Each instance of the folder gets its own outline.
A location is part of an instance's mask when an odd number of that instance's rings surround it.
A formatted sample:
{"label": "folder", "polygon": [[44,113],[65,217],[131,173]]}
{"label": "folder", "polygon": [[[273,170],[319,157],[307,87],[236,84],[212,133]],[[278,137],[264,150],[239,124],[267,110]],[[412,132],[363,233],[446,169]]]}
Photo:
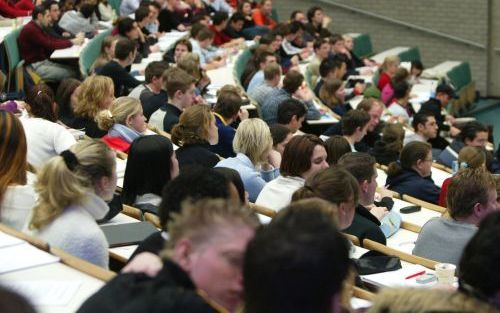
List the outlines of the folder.
{"label": "folder", "polygon": [[115,247],[133,245],[140,243],[150,235],[159,231],[150,223],[146,221],[134,223],[128,223],[113,225],[106,225],[100,226],[105,235],[111,248]]}

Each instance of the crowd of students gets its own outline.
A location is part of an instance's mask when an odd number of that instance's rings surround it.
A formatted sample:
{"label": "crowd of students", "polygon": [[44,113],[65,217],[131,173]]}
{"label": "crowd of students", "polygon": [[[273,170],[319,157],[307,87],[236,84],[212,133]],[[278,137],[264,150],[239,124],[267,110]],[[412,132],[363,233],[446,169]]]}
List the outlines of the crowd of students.
{"label": "crowd of students", "polygon": [[[401,227],[401,216],[393,210],[392,191],[446,207],[448,213],[424,224],[412,253],[432,260],[458,265],[459,291],[396,291],[381,293],[370,312],[426,311],[483,308],[486,313],[500,309],[500,257],[495,245],[499,235],[500,179],[492,174],[500,168],[500,157],[487,150],[488,128],[477,121],[459,125],[453,116],[442,113],[455,94],[451,86],[439,83],[434,94],[416,113],[410,101],[412,84],[418,81],[424,66],[415,61],[409,70],[400,66],[399,57],[388,56],[382,64],[355,56],[352,37],[331,33],[330,21],[319,6],[304,12],[295,10],[286,24],[273,19],[272,1],[155,1],[122,0],[118,19],[110,12],[106,1],[61,2],[49,1],[31,8],[33,20],[22,29],[19,41],[21,57],[46,81],[57,82],[55,92],[44,82],[28,88],[24,102],[0,111],[0,223],[28,233],[89,262],[108,269],[108,243],[97,223],[111,219],[126,204],[158,216],[162,229],[142,241],[124,271],[84,303],[78,312],[234,312],[244,303],[247,312],[344,312],[350,305],[345,301],[353,274],[349,259],[350,247],[343,233],[384,244]],[[49,60],[53,50],[83,43],[83,37],[97,34],[96,20],[115,19],[112,35],[103,41],[101,51],[87,78],[80,82],[77,69]],[[226,66],[231,54],[246,40],[256,40],[240,80],[242,88],[231,84],[217,89],[215,104],[209,105],[211,82],[206,71]],[[156,44],[164,31],[189,31],[188,37],[177,40],[161,61],[149,62],[144,71],[145,83],[135,79],[130,66],[160,49]],[[323,113],[313,101],[323,102],[339,119],[320,136],[303,132],[303,122],[320,119]],[[437,187],[431,176],[433,160],[456,170],[456,174]],[[276,211],[277,215],[263,227],[248,202]],[[350,75],[371,74],[378,78],[372,86],[345,83]],[[117,157],[127,158],[122,188],[117,192]],[[388,166],[386,186],[377,186],[377,164]],[[244,105],[251,99],[261,116],[251,118]],[[298,63],[305,60],[312,79],[309,87]],[[365,94],[365,98],[353,110],[348,99]],[[379,97],[367,97],[368,89],[377,90]],[[427,297],[436,297],[436,301],[418,301]]]}

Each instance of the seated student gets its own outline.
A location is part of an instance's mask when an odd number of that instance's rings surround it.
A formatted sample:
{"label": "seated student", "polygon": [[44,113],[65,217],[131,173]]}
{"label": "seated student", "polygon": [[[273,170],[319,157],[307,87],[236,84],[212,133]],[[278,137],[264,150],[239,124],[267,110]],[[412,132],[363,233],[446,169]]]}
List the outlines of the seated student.
{"label": "seated student", "polygon": [[196,82],[196,86],[195,91],[196,95],[199,96],[206,93],[208,85],[211,83],[210,79],[206,73],[206,71],[201,67],[199,55],[190,52],[183,54],[177,62],[177,67],[183,70],[194,78]]}
{"label": "seated student", "polygon": [[447,205],[449,216],[445,216],[431,219],[423,226],[413,249],[413,254],[419,256],[440,262],[458,264],[464,248],[467,243],[476,232],[479,224],[482,220],[487,219],[489,214],[496,210],[497,204],[497,198],[496,185],[492,175],[482,168],[477,169],[465,169],[458,172],[451,183],[448,189],[447,200]]}
{"label": "seated student", "polygon": [[210,48],[213,42],[215,36],[214,32],[207,27],[203,26],[200,30],[196,32],[196,36],[190,39],[193,50],[192,52],[200,56],[200,62],[203,69],[208,70],[215,69],[223,66],[226,64],[225,57],[221,51],[217,49],[214,50]]}
{"label": "seated student", "polygon": [[458,290],[453,289],[423,288],[410,288],[388,289],[378,294],[369,312],[375,313],[400,312],[477,312],[494,313],[498,312],[498,306],[500,287],[500,267],[500,251],[497,247],[500,239],[498,228],[500,221],[500,212],[493,212],[481,222],[478,230],[464,248],[458,267]]}
{"label": "seated student", "polygon": [[320,77],[318,77],[319,80],[313,83],[315,85],[314,90],[315,95],[319,97],[319,93],[323,84],[327,81],[336,79],[341,81],[346,72],[346,67],[344,62],[342,62],[340,58],[335,57],[333,58],[329,58],[322,60],[319,67],[319,71]]}
{"label": "seated student", "polygon": [[[33,215],[29,227],[33,234],[51,245],[104,268],[108,268],[108,244],[106,238],[96,222],[104,217],[108,213],[109,208],[105,201],[111,201],[117,183],[115,154],[103,142],[93,139],[87,139],[79,142],[58,156],[50,160],[39,173],[35,188],[39,195],[38,203],[33,210]],[[62,193],[61,186],[65,186]]]}
{"label": "seated student", "polygon": [[342,117],[342,132],[343,136],[349,143],[351,147],[351,152],[356,152],[355,143],[360,142],[367,132],[368,127],[370,120],[370,115],[363,110],[356,109],[348,112]]}
{"label": "seated student", "polygon": [[170,68],[165,74],[167,79],[164,79],[164,88],[167,92],[169,102],[163,105],[155,112],[150,116],[149,123],[157,128],[166,132],[171,132],[173,126],[179,122],[179,117],[183,111],[185,109],[195,104],[195,81],[193,77],[189,75],[184,71],[178,68]]}
{"label": "seated student", "polygon": [[414,132],[407,136],[405,136],[404,145],[408,144],[410,142],[414,141],[427,142],[431,139],[436,137],[438,133],[438,126],[435,119],[434,115],[430,112],[419,112],[413,116],[412,125]]}
{"label": "seated student", "polygon": [[59,121],[64,125],[68,126],[72,124],[75,118],[73,109],[76,105],[78,96],[81,90],[80,86],[82,82],[75,79],[70,78],[61,82],[58,87],[55,96],[55,101],[57,105],[58,115]]}
{"label": "seated student", "polygon": [[[462,148],[460,152],[457,159],[457,164],[456,171],[463,169],[471,169],[486,168],[486,151],[480,148],[476,147],[468,147],[470,146]],[[447,192],[450,184],[453,180],[453,177],[447,177],[443,182],[441,188],[441,192],[439,198],[439,206],[446,207]]]}
{"label": "seated student", "polygon": [[467,146],[483,148],[483,150],[488,140],[488,130],[485,126],[478,122],[474,121],[465,124],[461,130],[458,138],[454,139],[451,144],[444,149],[440,154],[437,159],[438,162],[451,168],[453,161],[456,161],[458,154],[463,147]]}
{"label": "seated student", "polygon": [[415,84],[420,82],[420,80],[419,79],[424,70],[424,67],[421,61],[417,60],[413,60],[415,61],[411,61],[410,76],[409,81],[411,84]]}
{"label": "seated student", "polygon": [[100,69],[99,74],[105,76],[109,77],[113,80],[115,97],[125,96],[129,94],[130,91],[141,83],[125,69],[133,63],[136,53],[136,46],[130,39],[121,39],[116,43],[115,50],[115,58],[106,64]]}
{"label": "seated student", "polygon": [[331,80],[327,80],[322,86],[319,91],[319,97],[322,102],[327,106],[335,113],[340,116],[344,116],[348,111],[352,109],[349,103],[345,103],[345,89],[342,81],[337,79],[333,79]]}
{"label": "seated student", "polygon": [[347,35],[343,35],[345,51],[347,53],[345,53],[348,59],[347,66],[350,70],[355,69],[359,67],[370,67],[376,65],[376,62],[372,60],[365,58],[362,59],[355,54],[353,50],[354,50],[354,40],[351,36]]}
{"label": "seated student", "polygon": [[245,312],[252,313],[271,312],[278,313],[293,312],[297,313],[320,312],[343,312],[340,308],[344,281],[348,276],[351,262],[349,258],[349,245],[339,230],[331,215],[332,208],[323,200],[312,199],[297,202],[292,204],[275,217],[268,226],[257,231],[254,239],[250,241],[245,254],[243,271],[245,295]]}
{"label": "seated student", "polygon": [[228,23],[223,32],[225,35],[232,39],[245,38],[245,36],[242,31],[245,23],[245,17],[242,13],[238,12],[235,12],[230,18]]}
{"label": "seated student", "polygon": [[370,150],[370,154],[374,157],[379,164],[388,166],[392,162],[398,162],[400,154],[403,147],[403,142],[405,131],[403,127],[399,124],[386,124],[383,129],[382,133],[382,137],[379,141],[375,142],[374,148]]}
{"label": "seated student", "polygon": [[242,262],[229,262],[228,257],[243,261],[244,252],[259,223],[257,217],[248,209],[222,199],[215,200],[203,200],[186,204],[180,213],[174,215],[169,225],[169,240],[160,261],[154,258],[161,269],[152,278],[143,273],[131,273],[119,275],[105,285],[101,290],[86,301],[78,311],[79,313],[92,312],[122,312],[131,308],[144,312],[215,312],[216,308],[233,313],[243,301],[242,270]]}
{"label": "seated student", "polygon": [[257,36],[262,36],[269,33],[269,28],[265,26],[257,25],[255,23],[252,16],[252,10],[253,2],[248,0],[238,1],[237,12],[232,15],[241,14],[244,18],[244,23],[241,32],[244,36],[246,40],[253,40]]}
{"label": "seated student", "polygon": [[104,65],[113,60],[114,56],[116,43],[119,40],[113,36],[107,36],[102,42],[100,52],[96,59],[92,65],[89,71],[92,74],[99,72]]}
{"label": "seated student", "polygon": [[145,83],[137,86],[130,92],[128,96],[140,100],[146,119],[149,119],[152,114],[168,101],[168,95],[162,88],[164,84],[163,77],[163,73],[168,69],[168,65],[163,62],[155,61],[148,64],[145,70]]}
{"label": "seated student", "polygon": [[400,61],[398,56],[387,56],[384,60],[382,64],[379,69],[379,76],[377,84],[377,87],[381,92],[387,84],[390,84],[392,78],[396,72],[399,67]]}
{"label": "seated student", "polygon": [[273,20],[272,15],[272,0],[261,0],[260,2],[260,6],[252,11],[252,17],[255,24],[256,25],[260,26],[264,26],[270,29],[272,29],[277,25],[277,21]]}
{"label": "seated student", "polygon": [[327,201],[336,206],[338,227],[341,231],[349,227],[353,221],[356,206],[358,202],[359,194],[359,186],[354,176],[344,169],[340,167],[338,168],[328,168],[320,171],[308,178],[303,186],[294,193],[292,197],[292,203],[302,199],[313,198],[319,198]]}
{"label": "seated student", "polygon": [[111,149],[123,152],[128,153],[132,142],[139,137],[145,135],[147,130],[147,126],[140,102],[136,99],[129,97],[121,97],[114,100],[109,110],[100,111],[97,116],[97,122],[100,129],[107,131],[107,135],[101,138]]}
{"label": "seated student", "polygon": [[180,58],[186,53],[188,52],[192,52],[192,45],[191,43],[188,39],[182,38],[175,42],[175,43],[172,49],[168,50],[163,56],[163,61],[168,63],[170,64],[174,63],[177,63]]}
{"label": "seated student", "polygon": [[3,151],[0,155],[0,222],[19,231],[23,230],[28,222],[37,198],[36,194],[32,186],[27,183],[27,172],[28,168],[27,155],[27,143],[22,124],[14,114],[0,110],[0,151]]}
{"label": "seated student", "polygon": [[258,86],[247,92],[248,96],[252,99],[256,101],[259,106],[261,106],[267,98],[270,93],[275,89],[278,89],[279,85],[281,81],[281,68],[277,63],[273,63],[264,67],[263,74],[264,72],[264,82]]}
{"label": "seated student", "polygon": [[218,129],[218,144],[210,146],[210,150],[222,157],[226,158],[235,156],[233,149],[233,141],[236,131],[231,125],[238,120],[244,120],[248,118],[248,111],[241,109],[242,99],[236,91],[229,90],[229,91],[220,92],[217,99],[214,109],[214,114],[216,125]]}
{"label": "seated student", "polygon": [[311,78],[312,88],[314,88],[320,76],[319,69],[320,65],[322,61],[328,58],[330,50],[330,45],[328,39],[322,38],[323,39],[318,39],[314,41],[313,47],[314,51],[314,56],[312,60],[308,64],[307,68],[311,74]]}
{"label": "seated student", "polygon": [[0,15],[5,18],[15,18],[19,17],[30,16],[30,13],[34,10],[34,6],[32,1],[26,0],[21,0],[19,1],[12,1],[14,2],[2,1],[0,3]]}
{"label": "seated student", "polygon": [[243,43],[244,41],[243,37],[237,38],[233,38],[228,35],[224,32],[228,24],[229,17],[227,13],[223,12],[216,12],[212,17],[212,25],[209,27],[214,33],[213,45],[217,47],[226,48],[235,47]]}
{"label": "seated student", "polygon": [[355,152],[350,152],[342,156],[336,165],[347,170],[357,179],[359,186],[360,194],[355,216],[351,226],[344,231],[356,237],[362,242],[366,238],[378,242],[382,244],[386,244],[386,239],[396,232],[399,228],[401,222],[401,218],[397,212],[390,212],[394,204],[391,197],[383,197],[380,202],[374,201],[375,193],[377,186],[377,170],[375,166],[375,159],[371,156],[365,153]]}
{"label": "seated student", "polygon": [[278,177],[264,186],[255,203],[272,209],[276,211],[280,210],[290,204],[293,193],[304,185],[306,179],[317,172],[328,167],[326,160],[327,156],[324,142],[315,135],[306,134],[293,137],[285,147],[281,164],[280,171],[281,176]]}
{"label": "seated student", "polygon": [[278,124],[284,125],[289,128],[292,134],[298,134],[305,118],[306,112],[306,108],[302,102],[295,99],[290,99],[281,103],[278,108],[277,119]]}
{"label": "seated student", "polygon": [[122,199],[123,203],[129,205],[139,208],[139,209],[157,214],[161,199],[161,192],[166,183],[178,176],[179,172],[178,162],[171,142],[168,138],[158,135],[151,135],[138,138],[133,141],[129,151],[123,184]]}
{"label": "seated student", "polygon": [[339,159],[345,154],[351,152],[351,147],[348,141],[343,136],[335,135],[328,138],[325,142],[327,153],[327,162],[331,168],[337,165]]}
{"label": "seated student", "polygon": [[107,0],[100,0],[102,1],[98,1],[97,7],[99,15],[100,20],[106,22],[110,21],[114,21],[117,17],[117,15],[115,11],[111,5]]}
{"label": "seated student", "polygon": [[254,90],[265,82],[264,71],[265,67],[272,64],[277,64],[277,58],[275,54],[271,50],[267,49],[262,49],[258,48],[255,52],[255,62],[249,62],[249,65],[253,63],[259,67],[250,73],[249,73],[248,77],[245,77],[245,73],[242,74],[241,79],[242,85],[247,87],[246,91],[251,94]]}
{"label": "seated student", "polygon": [[169,32],[173,30],[182,31],[180,32],[186,31],[186,26],[182,23],[180,19],[177,15],[175,11],[178,4],[177,0],[166,0],[164,6],[161,10],[158,17],[159,25],[159,32]]}
{"label": "seated student", "polygon": [[47,85],[40,83],[29,90],[25,100],[25,107],[28,114],[20,118],[21,123],[22,122],[26,137],[28,149],[28,163],[36,168],[40,168],[47,161],[52,157],[58,155],[63,151],[69,149],[76,141],[72,134],[64,127],[57,123],[57,115],[54,109],[54,96],[52,90]]}
{"label": "seated student", "polygon": [[283,82],[283,87],[272,91],[262,105],[262,114],[263,120],[267,122],[270,125],[276,123],[277,115],[277,111],[280,103],[293,97],[302,101],[307,107],[306,120],[316,120],[321,118],[321,114],[312,101],[314,97],[313,93],[308,87],[304,86],[304,76],[299,72],[291,69],[285,76]]}
{"label": "seated student", "polygon": [[220,167],[226,167],[234,169],[238,171],[242,179],[245,186],[245,190],[249,193],[249,200],[254,203],[266,183],[274,179],[279,176],[280,158],[276,158],[276,152],[272,152],[272,138],[268,126],[260,119],[251,118],[240,123],[233,141],[233,149],[237,154],[235,157],[222,160],[215,166]]}
{"label": "seated student", "polygon": [[435,185],[433,179],[431,178],[432,156],[431,146],[426,143],[415,141],[404,146],[401,152],[399,162],[394,162],[390,163],[387,173],[387,179],[386,184],[389,189],[397,192],[402,195],[405,194],[437,205],[440,192],[440,188]]}
{"label": "seated student", "polygon": [[283,155],[284,149],[288,143],[293,137],[293,135],[290,129],[286,126],[279,124],[274,124],[269,127],[270,129],[273,142],[273,150],[277,152],[282,156]]}
{"label": "seated student", "polygon": [[279,52],[280,57],[281,61],[280,63],[284,69],[288,69],[293,65],[298,65],[299,60],[305,59],[309,57],[310,51],[308,48],[301,48],[297,47],[293,44],[298,38],[302,38],[304,31],[304,24],[295,21],[290,23],[286,26],[284,34],[284,38],[281,44]]}
{"label": "seated student", "polygon": [[118,36],[120,40],[121,39],[128,39],[132,41],[136,47],[137,51],[134,58],[133,63],[140,63],[143,58],[147,58],[150,52],[150,47],[138,25],[132,18],[128,17],[119,17],[116,23],[116,27],[111,34]]}
{"label": "seated student", "polygon": [[151,46],[157,43],[158,39],[155,34],[150,32],[147,27],[152,21],[153,17],[152,12],[149,5],[142,5],[135,11],[134,18],[138,27],[141,31],[144,36],[144,40]]}
{"label": "seated student", "polygon": [[[381,98],[382,102],[388,106],[391,106],[396,99],[394,95],[394,91],[395,86],[408,81],[410,77],[410,74],[407,69],[403,67],[399,67],[395,72],[389,83],[385,85],[384,89],[381,92]],[[412,86],[408,85],[410,90]],[[402,92],[400,90],[400,98]]]}
{"label": "seated student", "polygon": [[209,146],[217,144],[218,140],[218,130],[215,121],[215,119],[208,106],[202,105],[199,105],[186,108],[181,115],[178,123],[172,128],[171,137],[173,143],[180,147],[176,152],[180,170],[182,171],[186,168],[193,165],[199,165],[207,167],[214,167],[220,160],[216,154],[210,151]]}
{"label": "seated student", "polygon": [[76,105],[73,107],[75,118],[72,123],[68,125],[71,128],[84,130],[86,135],[92,138],[99,138],[107,134],[107,132],[99,129],[95,120],[99,111],[109,109],[114,99],[114,87],[112,79],[108,77],[99,75],[95,75],[87,77],[80,87],[80,90],[77,97]]}
{"label": "seated student", "polygon": [[323,10],[317,6],[312,6],[307,12],[307,18],[308,22],[305,26],[305,30],[314,38],[326,38],[331,36],[330,32],[327,28],[329,23],[332,22],[330,18],[324,16]]}
{"label": "seated student", "polygon": [[393,96],[394,100],[388,108],[389,113],[395,118],[397,118],[398,122],[402,124],[409,124],[413,115],[415,113],[410,102],[409,103],[411,88],[410,86],[405,80],[394,85],[394,91]]}
{"label": "seated student", "polygon": [[97,32],[98,20],[93,15],[95,8],[93,4],[87,3],[83,3],[78,7],[78,11],[66,11],[62,16],[58,24],[62,28],[73,35],[75,35],[81,32],[88,34],[95,35]]}
{"label": "seated student", "polygon": [[20,56],[25,62],[25,66],[31,65],[34,71],[45,81],[59,81],[73,77],[78,77],[77,70],[66,65],[60,64],[49,60],[54,50],[68,48],[74,45],[81,45],[84,40],[83,32],[79,34],[73,39],[60,39],[52,36],[42,29],[49,26],[51,21],[49,9],[46,5],[40,5],[33,8],[32,20],[23,27],[19,35],[18,42]]}

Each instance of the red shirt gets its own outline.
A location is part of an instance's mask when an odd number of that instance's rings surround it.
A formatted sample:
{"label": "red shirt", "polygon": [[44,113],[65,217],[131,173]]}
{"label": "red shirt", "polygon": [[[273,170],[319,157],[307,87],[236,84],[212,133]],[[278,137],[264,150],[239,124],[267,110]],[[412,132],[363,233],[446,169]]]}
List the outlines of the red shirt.
{"label": "red shirt", "polygon": [[18,40],[19,51],[21,58],[25,60],[26,64],[29,64],[49,59],[54,50],[67,48],[72,46],[72,42],[67,39],[60,39],[52,36],[42,30],[40,26],[33,21],[31,21],[25,25],[21,31]]}
{"label": "red shirt", "polygon": [[443,181],[439,198],[439,206],[446,207],[447,207],[446,201],[447,199],[447,189],[449,185],[452,181],[452,177],[449,177]]}
{"label": "red shirt", "polygon": [[252,17],[256,25],[266,26],[270,29],[272,29],[278,24],[273,19],[266,16],[262,14],[261,10],[257,8],[253,10]]}
{"label": "red shirt", "polygon": [[387,73],[383,72],[384,73],[381,73],[377,86],[380,91],[382,91],[384,89],[385,85],[391,82],[391,78]]}
{"label": "red shirt", "polygon": [[6,0],[0,0],[0,15],[4,17],[11,18],[26,16],[29,16],[34,8],[33,3],[29,0],[21,0],[14,4]]}
{"label": "red shirt", "polygon": [[213,45],[218,46],[220,46],[232,40],[233,39],[223,32],[216,29],[214,25],[210,25],[209,28],[214,32],[215,36],[214,35]]}

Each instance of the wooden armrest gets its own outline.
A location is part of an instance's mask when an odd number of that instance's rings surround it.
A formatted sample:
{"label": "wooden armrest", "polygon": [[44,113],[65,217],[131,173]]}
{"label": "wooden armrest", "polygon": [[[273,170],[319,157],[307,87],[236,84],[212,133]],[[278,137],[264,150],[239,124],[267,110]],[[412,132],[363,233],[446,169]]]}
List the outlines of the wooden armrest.
{"label": "wooden armrest", "polygon": [[452,169],[444,165],[434,162],[432,163],[432,167],[434,167],[434,168],[442,170],[451,174],[453,173]]}
{"label": "wooden armrest", "polygon": [[61,258],[61,262],[71,267],[87,274],[100,280],[104,281],[108,281],[115,277],[116,273],[107,270],[96,265],[81,259],[70,254],[60,249],[56,248],[51,248],[50,251],[53,254]]}
{"label": "wooden armrest", "polygon": [[127,205],[123,204],[122,207],[123,208],[122,213],[138,220],[142,220],[143,218],[142,212],[140,209]]}
{"label": "wooden armrest", "polygon": [[408,195],[403,195],[403,200],[414,204],[420,205],[420,206],[431,210],[436,211],[442,214],[446,212],[448,210],[447,209],[438,205],[424,201]]}
{"label": "wooden armrest", "polygon": [[402,221],[401,224],[401,228],[404,229],[411,231],[411,232],[420,233],[422,227],[415,224],[408,222]]}
{"label": "wooden armrest", "polygon": [[259,205],[257,205],[253,203],[249,203],[249,205],[250,209],[251,209],[257,213],[264,215],[268,217],[273,218],[276,214],[277,212],[272,209]]}
{"label": "wooden armrest", "polygon": [[42,240],[29,235],[14,229],[4,224],[0,224],[0,231],[12,236],[28,242],[32,245],[44,251],[48,252],[50,251],[50,247],[48,243]]}
{"label": "wooden armrest", "polygon": [[374,300],[375,296],[372,292],[362,289],[358,287],[353,287],[353,296],[360,298],[365,300],[372,301]]}
{"label": "wooden armrest", "polygon": [[359,238],[353,235],[345,233],[342,234],[348,238],[346,239],[349,239],[354,245],[359,246],[360,246],[360,242]]}
{"label": "wooden armrest", "polygon": [[126,153],[121,151],[115,150],[116,154],[117,157],[122,160],[127,160],[128,156]]}
{"label": "wooden armrest", "polygon": [[159,217],[157,215],[147,212],[145,214],[144,212],[144,217],[145,221],[147,221],[151,223],[157,228],[162,229]]}

